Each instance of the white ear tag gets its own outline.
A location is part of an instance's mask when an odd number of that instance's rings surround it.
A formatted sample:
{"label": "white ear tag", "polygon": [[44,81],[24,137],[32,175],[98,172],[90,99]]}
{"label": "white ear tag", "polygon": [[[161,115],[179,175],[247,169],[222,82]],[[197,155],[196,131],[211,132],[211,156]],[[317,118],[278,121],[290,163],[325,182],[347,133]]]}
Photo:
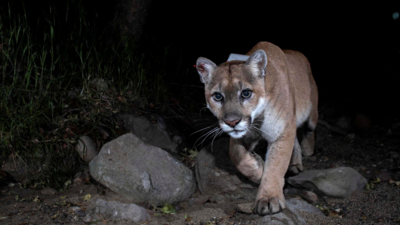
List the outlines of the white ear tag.
{"label": "white ear tag", "polygon": [[227,59],[227,63],[229,61],[239,60],[237,61],[247,61],[247,59],[251,56],[238,54],[232,53],[229,55],[228,61]]}

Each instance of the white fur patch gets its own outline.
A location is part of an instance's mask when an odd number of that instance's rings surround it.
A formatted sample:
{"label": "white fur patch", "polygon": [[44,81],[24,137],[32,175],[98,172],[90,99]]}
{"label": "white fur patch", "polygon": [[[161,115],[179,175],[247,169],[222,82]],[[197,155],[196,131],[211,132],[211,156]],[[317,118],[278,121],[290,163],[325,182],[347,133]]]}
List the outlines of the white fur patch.
{"label": "white fur patch", "polygon": [[270,107],[266,107],[264,113],[264,120],[260,128],[262,131],[262,136],[270,143],[276,141],[283,131],[285,126],[285,122],[281,117],[279,120],[279,116],[278,114],[274,109]]}
{"label": "white fur patch", "polygon": [[308,107],[305,109],[301,111],[296,111],[296,126],[298,127],[304,123],[308,118],[310,115],[311,110],[312,106],[312,105],[313,104],[309,103]]}
{"label": "white fur patch", "polygon": [[241,121],[233,128],[224,123],[225,122],[220,123],[220,126],[224,132],[230,135],[231,137],[236,139],[241,138],[247,133],[248,129],[248,125],[245,121]]}
{"label": "white fur patch", "polygon": [[259,100],[256,108],[253,112],[252,110],[251,117],[252,122],[251,120],[252,123],[256,117],[257,118],[262,112],[265,108],[265,99],[263,98],[259,98]]}

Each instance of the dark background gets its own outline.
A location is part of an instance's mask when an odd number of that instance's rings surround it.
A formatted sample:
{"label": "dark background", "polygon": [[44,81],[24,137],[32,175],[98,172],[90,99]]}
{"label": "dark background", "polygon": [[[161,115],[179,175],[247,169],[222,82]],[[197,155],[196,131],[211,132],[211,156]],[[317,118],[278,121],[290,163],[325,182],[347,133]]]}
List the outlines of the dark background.
{"label": "dark background", "polygon": [[[352,6],[344,4],[299,4],[295,5],[286,2],[280,5],[272,5],[264,1],[242,2],[242,4],[216,5],[209,1],[188,3],[176,3],[160,2],[153,7],[147,29],[153,36],[158,37],[166,43],[171,43],[176,47],[182,49],[188,66],[194,65],[197,56],[204,56],[218,64],[224,62],[230,53],[247,53],[258,41],[269,41],[284,49],[291,49],[300,51],[308,57],[320,92],[320,103],[331,102],[340,107],[375,118],[390,115],[396,116],[399,111],[397,106],[400,92],[397,81],[400,70],[400,23],[391,16],[400,9],[398,5],[392,4],[365,4]],[[194,70],[190,75],[198,78]]]}
{"label": "dark background", "polygon": [[[168,1],[154,0],[150,10],[145,29],[143,48],[147,49],[168,47],[168,64],[173,65],[179,63],[190,72],[184,78],[171,75],[171,82],[193,85],[201,85],[198,75],[193,66],[199,56],[207,57],[218,64],[224,62],[230,53],[247,53],[258,41],[269,41],[284,49],[299,50],[309,59],[320,94],[320,104],[329,103],[341,109],[364,114],[376,120],[383,117],[399,118],[398,100],[400,89],[397,81],[400,74],[400,19],[394,20],[392,14],[400,9],[399,4],[365,4],[354,5],[334,3],[313,4],[309,3],[295,4],[287,2],[280,4],[272,4],[267,1],[243,1],[239,3],[216,1]],[[113,19],[116,1],[84,2],[89,17],[98,14],[98,26],[105,26]],[[36,13],[49,6],[49,1],[25,1],[29,13]],[[61,7],[65,3],[51,2]]]}

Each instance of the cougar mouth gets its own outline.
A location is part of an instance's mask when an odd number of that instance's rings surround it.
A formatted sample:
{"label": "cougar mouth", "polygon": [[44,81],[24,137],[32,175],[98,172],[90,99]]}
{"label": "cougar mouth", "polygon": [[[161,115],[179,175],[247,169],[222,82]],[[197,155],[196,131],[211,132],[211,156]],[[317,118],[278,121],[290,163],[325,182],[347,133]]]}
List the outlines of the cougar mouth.
{"label": "cougar mouth", "polygon": [[242,121],[238,123],[235,127],[232,127],[223,122],[219,124],[221,125],[220,126],[224,132],[231,136],[233,138],[237,139],[241,138],[247,133],[248,129],[248,122],[247,122],[243,120]]}
{"label": "cougar mouth", "polygon": [[241,138],[246,134],[247,130],[235,130],[234,128],[234,130],[227,133],[233,138],[237,139]]}

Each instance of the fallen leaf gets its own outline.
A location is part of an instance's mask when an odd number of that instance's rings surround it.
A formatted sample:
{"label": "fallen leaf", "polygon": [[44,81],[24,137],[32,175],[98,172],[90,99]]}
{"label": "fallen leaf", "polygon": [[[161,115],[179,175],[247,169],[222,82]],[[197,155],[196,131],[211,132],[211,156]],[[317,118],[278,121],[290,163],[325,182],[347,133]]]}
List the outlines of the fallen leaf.
{"label": "fallen leaf", "polygon": [[91,199],[91,195],[89,194],[87,194],[85,195],[83,200],[85,201],[89,201]]}
{"label": "fallen leaf", "polygon": [[33,200],[33,202],[40,202],[39,196],[36,196]]}
{"label": "fallen leaf", "polygon": [[167,204],[165,204],[163,208],[160,210],[165,214],[175,214],[176,212],[176,210],[173,205]]}

